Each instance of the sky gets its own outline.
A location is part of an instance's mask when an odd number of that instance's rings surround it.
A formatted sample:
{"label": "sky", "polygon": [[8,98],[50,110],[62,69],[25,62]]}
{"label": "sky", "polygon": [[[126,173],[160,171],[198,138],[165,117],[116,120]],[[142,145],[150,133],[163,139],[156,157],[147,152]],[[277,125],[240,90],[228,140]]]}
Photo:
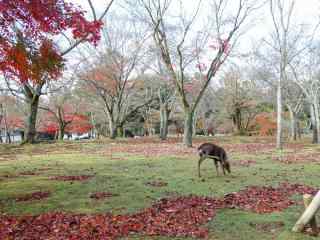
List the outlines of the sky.
{"label": "sky", "polygon": [[[247,29],[244,35],[241,36],[236,49],[237,53],[247,53],[251,51],[254,46],[259,46],[260,39],[270,36],[270,33],[274,31],[269,6],[267,3],[264,7],[255,12],[249,21],[250,25]],[[313,26],[320,21],[320,0],[295,0],[294,14],[292,18],[295,24],[309,24]],[[187,12],[193,12],[198,2],[197,0],[172,0],[172,8],[178,7],[180,1],[182,1],[183,5]],[[91,0],[97,11],[102,11],[109,0]],[[70,0],[79,5],[90,14],[91,12],[87,0]],[[116,12],[122,9],[118,4],[119,4],[121,0],[114,0],[111,10]],[[201,16],[207,16],[210,14],[205,12],[210,10],[208,8],[204,7],[201,12],[200,21],[202,20]],[[209,64],[211,60],[210,55],[208,58],[203,60],[203,62]],[[291,2],[291,0],[280,0],[287,4]],[[230,3],[238,3],[238,0],[229,0]],[[214,0],[201,0],[205,3]],[[320,26],[317,35],[320,39]],[[231,11],[236,9],[237,4],[234,9],[230,6]],[[242,61],[240,57],[236,62]],[[177,8],[176,13],[180,10]],[[199,29],[202,24],[200,22]],[[198,29],[196,25],[194,29]],[[115,22],[110,24],[116,24]],[[173,12],[175,12],[174,8]]]}
{"label": "sky", "polygon": [[[269,5],[266,5],[265,7],[256,12],[254,20],[253,22],[253,26],[251,26],[244,37],[246,38],[245,42],[254,42],[268,35],[273,30],[273,26],[271,20],[269,8]],[[315,25],[315,23],[319,21],[320,17],[320,0],[295,0],[295,5],[294,16],[295,22],[300,23],[305,23]],[[197,0],[181,0],[183,3],[186,10],[192,11],[197,3]],[[87,0],[70,0],[79,5],[89,13],[91,12]],[[92,0],[93,4],[99,12],[103,9],[107,1],[105,0]],[[121,0],[114,0],[114,3],[112,7],[113,12],[118,10],[116,9],[120,9],[119,4]],[[173,7],[178,6],[180,1],[180,0],[173,0]],[[230,3],[238,1],[235,0],[229,0]],[[290,2],[290,0],[282,0],[286,3]],[[203,0],[205,1],[209,1],[211,0]]]}

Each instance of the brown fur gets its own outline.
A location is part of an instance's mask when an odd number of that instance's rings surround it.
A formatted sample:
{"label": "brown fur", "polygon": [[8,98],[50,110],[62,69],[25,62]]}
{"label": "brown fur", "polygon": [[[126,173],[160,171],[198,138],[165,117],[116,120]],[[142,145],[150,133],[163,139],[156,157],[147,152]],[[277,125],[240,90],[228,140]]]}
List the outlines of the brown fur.
{"label": "brown fur", "polygon": [[231,173],[230,164],[227,158],[227,154],[223,148],[214,144],[208,143],[204,143],[198,147],[198,151],[200,158],[198,162],[198,173],[199,177],[201,177],[200,170],[200,166],[203,161],[207,158],[210,158],[214,160],[214,162],[216,169],[218,175],[219,175],[218,166],[219,162],[223,172],[224,176],[225,174],[225,170],[229,173]]}

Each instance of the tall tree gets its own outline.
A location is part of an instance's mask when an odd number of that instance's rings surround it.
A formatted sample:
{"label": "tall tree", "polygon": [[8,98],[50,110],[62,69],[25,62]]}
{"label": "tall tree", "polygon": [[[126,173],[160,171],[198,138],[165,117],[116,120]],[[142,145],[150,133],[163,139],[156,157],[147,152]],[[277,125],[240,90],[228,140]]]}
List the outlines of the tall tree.
{"label": "tall tree", "polygon": [[289,82],[284,82],[285,87],[283,88],[284,96],[284,101],[290,115],[290,136],[291,140],[296,141],[298,137],[300,134],[299,115],[301,112],[303,108],[303,104],[305,99],[305,95],[301,89],[295,84],[294,80],[288,78]]}
{"label": "tall tree", "polygon": [[[125,16],[110,15],[107,21],[118,21],[117,25],[107,27],[103,29],[103,40],[99,52],[93,52],[90,48],[87,56],[84,52],[83,57],[87,59],[86,66],[83,73],[80,77],[101,100],[104,106],[104,110],[109,122],[110,138],[116,138],[118,130],[122,129],[130,116],[141,108],[150,103],[150,99],[144,99],[139,103],[133,100],[137,88],[136,84],[143,83],[135,75],[141,66],[141,60],[144,55],[145,49],[144,49],[146,37],[143,28],[136,26],[138,24]],[[87,64],[90,60],[92,64]]]}
{"label": "tall tree", "polygon": [[69,89],[63,89],[58,92],[49,95],[48,101],[40,104],[39,108],[47,112],[46,116],[53,122],[55,122],[58,127],[58,139],[63,141],[64,137],[66,128],[75,120],[81,109],[81,113],[85,113],[85,109],[81,103],[81,101],[76,102],[72,101],[72,91]]}
{"label": "tall tree", "polygon": [[[201,8],[202,0],[198,1],[192,14],[187,18],[187,12],[183,7],[182,1],[179,1],[179,13],[174,16],[170,15],[172,1],[168,0],[138,0],[138,2],[143,8],[146,15],[145,21],[147,21],[152,28],[154,41],[161,54],[162,60],[174,84],[184,110],[184,134],[183,141],[186,146],[191,147],[192,145],[193,128],[195,111],[207,88],[214,77],[229,55],[236,41],[241,34],[240,27],[242,26],[249,15],[255,8],[258,1],[240,0],[236,3],[226,0],[215,0],[210,1],[213,8],[210,16],[214,29],[209,35],[207,31],[200,31],[192,36],[192,31]],[[188,99],[185,87],[187,77],[186,74],[192,64],[199,66],[198,70],[202,76],[201,79],[201,84],[198,92],[192,100]],[[198,63],[203,57],[203,55],[208,55],[208,48],[205,48],[204,40],[208,40],[210,35],[216,42],[211,48],[209,64],[207,69],[202,69],[203,62]]]}
{"label": "tall tree", "polygon": [[[156,60],[154,68],[151,67],[154,71],[156,75],[151,75],[149,82],[153,89],[156,89],[159,104],[160,120],[160,134],[159,136],[162,141],[167,139],[170,115],[173,109],[176,104],[176,92],[173,84],[170,78],[172,77],[168,73],[164,65],[161,60],[161,57],[158,49],[151,48],[151,58]],[[149,67],[150,69],[150,64]]]}
{"label": "tall tree", "polygon": [[289,55],[290,41],[289,43],[290,32],[292,29],[292,18],[295,2],[295,0],[286,1],[280,0],[270,0],[270,12],[272,17],[274,29],[275,34],[273,35],[275,44],[275,48],[279,54],[279,73],[277,85],[277,127],[276,148],[281,149],[283,145],[282,128],[282,113],[283,109],[282,94],[282,83],[287,80],[287,71],[290,56]]}
{"label": "tall tree", "polygon": [[319,53],[319,43],[316,44],[309,41],[307,46],[301,57],[296,59],[294,62],[290,63],[290,69],[293,76],[294,82],[300,89],[304,95],[306,101],[309,105],[310,110],[311,124],[313,134],[312,143],[320,143],[320,108],[319,104],[320,92],[319,93],[320,85],[320,70],[319,66],[320,62]]}
{"label": "tall tree", "polygon": [[[44,94],[43,88],[49,84],[52,80],[57,79],[61,76],[65,63],[65,56],[81,43],[86,42],[97,44],[100,38],[100,29],[102,25],[102,19],[107,13],[113,1],[109,2],[100,17],[98,19],[91,1],[92,0],[88,0],[93,16],[93,21],[88,21],[84,16],[84,12],[78,7],[64,0],[42,1],[19,1],[3,0],[0,4],[0,15],[1,19],[0,26],[0,70],[3,74],[7,82],[7,86],[16,94],[22,94],[29,105],[29,111],[26,142],[31,143],[35,142],[36,130],[36,123],[40,96]],[[57,36],[67,36],[66,31],[71,31],[73,40],[67,39],[70,44],[66,49],[62,49],[56,44]],[[12,81],[20,83],[20,89],[13,89]]]}
{"label": "tall tree", "polygon": [[227,71],[223,78],[224,84],[223,95],[225,108],[227,111],[232,121],[237,133],[241,135],[246,134],[250,127],[252,122],[256,116],[260,112],[258,107],[260,100],[261,92],[257,94],[257,88],[253,80],[244,75],[244,68],[242,69],[231,69]]}

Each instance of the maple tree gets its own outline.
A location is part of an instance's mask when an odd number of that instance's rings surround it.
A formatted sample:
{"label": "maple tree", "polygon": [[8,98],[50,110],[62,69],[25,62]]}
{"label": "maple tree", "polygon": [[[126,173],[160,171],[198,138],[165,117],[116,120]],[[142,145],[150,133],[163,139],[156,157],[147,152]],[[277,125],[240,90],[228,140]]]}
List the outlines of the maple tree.
{"label": "maple tree", "polygon": [[[26,141],[31,143],[35,141],[36,129],[36,122],[40,96],[43,94],[43,87],[51,81],[59,78],[62,74],[65,62],[65,56],[73,49],[83,42],[89,42],[96,45],[100,38],[100,30],[102,26],[102,20],[108,11],[113,1],[111,0],[99,18],[97,17],[91,1],[88,0],[94,17],[93,21],[88,21],[85,17],[85,13],[81,8],[63,0],[18,1],[4,0],[0,2],[0,15],[1,19],[0,24],[0,70],[3,74],[7,82],[7,87],[11,86],[10,82],[15,81],[22,85],[22,89],[22,93],[29,105],[28,127]],[[67,31],[71,31],[73,41],[67,49],[63,50],[55,43],[56,36],[62,35],[65,36]],[[21,91],[16,91],[17,95]],[[13,92],[14,89],[9,89]]]}
{"label": "maple tree", "polygon": [[[133,77],[135,71],[139,69],[144,52],[143,46],[145,39],[145,34],[144,29],[138,31],[136,27],[131,20],[123,16],[111,16],[108,20],[120,23],[116,26],[111,26],[103,30],[103,52],[98,52],[93,60],[93,64],[85,69],[80,78],[83,82],[100,101],[106,116],[109,127],[110,136],[112,139],[117,137],[117,135],[122,135],[124,125],[128,120],[133,115],[142,108],[152,102],[151,97],[146,96],[146,92],[143,92],[144,88],[140,88],[139,84],[143,82],[139,77]],[[91,57],[92,52],[89,52]]]}
{"label": "maple tree", "polygon": [[256,127],[260,136],[266,136],[270,135],[273,136],[276,132],[277,126],[275,121],[275,117],[271,114],[266,112],[262,112],[255,117],[254,122],[252,125]]}
{"label": "maple tree", "polygon": [[255,117],[261,110],[259,105],[261,101],[261,93],[256,90],[255,82],[251,80],[247,80],[248,76],[243,75],[244,70],[240,69],[232,69],[225,73],[223,78],[224,86],[223,92],[224,104],[228,116],[232,121],[233,125],[236,130],[237,134],[243,135],[248,133],[248,131]]}
{"label": "maple tree", "polygon": [[92,128],[89,118],[85,115],[77,113],[70,113],[66,112],[66,108],[62,108],[58,107],[55,111],[50,110],[41,120],[39,125],[39,131],[42,132],[47,133],[51,135],[58,136],[58,140],[63,140],[65,133],[70,134],[74,133],[81,134],[88,133]]}
{"label": "maple tree", "polygon": [[[50,133],[54,135],[58,132],[58,139],[63,140],[65,132],[70,133],[84,133],[91,130],[91,125],[88,121],[87,117],[84,115],[86,112],[86,104],[80,99],[75,98],[72,91],[71,92],[69,88],[73,85],[68,85],[68,87],[63,87],[59,92],[51,94],[49,97],[48,102],[44,102],[39,106],[41,110],[47,111],[42,119],[41,130],[43,132]],[[75,128],[76,124],[78,126],[77,129]]]}

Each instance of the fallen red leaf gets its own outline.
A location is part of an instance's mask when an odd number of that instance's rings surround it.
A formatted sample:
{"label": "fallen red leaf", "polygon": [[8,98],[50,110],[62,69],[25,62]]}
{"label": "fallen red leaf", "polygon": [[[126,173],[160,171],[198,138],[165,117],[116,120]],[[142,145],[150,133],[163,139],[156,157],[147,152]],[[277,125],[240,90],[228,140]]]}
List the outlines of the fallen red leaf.
{"label": "fallen red leaf", "polygon": [[90,198],[92,198],[97,200],[101,199],[115,196],[118,196],[118,194],[114,194],[109,192],[97,192],[92,194],[91,193]]}
{"label": "fallen red leaf", "polygon": [[159,181],[150,181],[152,182],[148,182],[145,184],[155,187],[163,187],[168,185],[168,183],[167,182]]}
{"label": "fallen red leaf", "polygon": [[152,236],[154,235],[178,237],[186,237],[207,238],[209,230],[205,227],[200,226],[211,220],[215,215],[217,209],[237,207],[241,209],[252,211],[259,213],[268,213],[276,211],[280,211],[295,203],[288,198],[294,194],[311,193],[315,193],[315,189],[301,184],[297,184],[281,183],[278,188],[265,186],[252,186],[240,191],[229,194],[220,199],[196,196],[185,196],[162,199],[150,207],[134,214],[119,215],[105,214],[90,215],[80,214],[54,213],[47,213],[36,216],[27,216],[19,217],[0,215],[0,239],[67,239],[71,240],[100,239],[116,239],[127,236],[133,233]]}
{"label": "fallen red leaf", "polygon": [[24,201],[39,200],[46,198],[48,198],[50,196],[50,192],[46,191],[47,192],[38,191],[37,192],[29,193],[30,194],[25,194],[16,198],[15,200],[18,202]]}
{"label": "fallen red leaf", "polygon": [[51,177],[50,180],[69,181],[84,181],[89,179],[93,177],[93,175],[80,175],[78,176],[59,176]]}

